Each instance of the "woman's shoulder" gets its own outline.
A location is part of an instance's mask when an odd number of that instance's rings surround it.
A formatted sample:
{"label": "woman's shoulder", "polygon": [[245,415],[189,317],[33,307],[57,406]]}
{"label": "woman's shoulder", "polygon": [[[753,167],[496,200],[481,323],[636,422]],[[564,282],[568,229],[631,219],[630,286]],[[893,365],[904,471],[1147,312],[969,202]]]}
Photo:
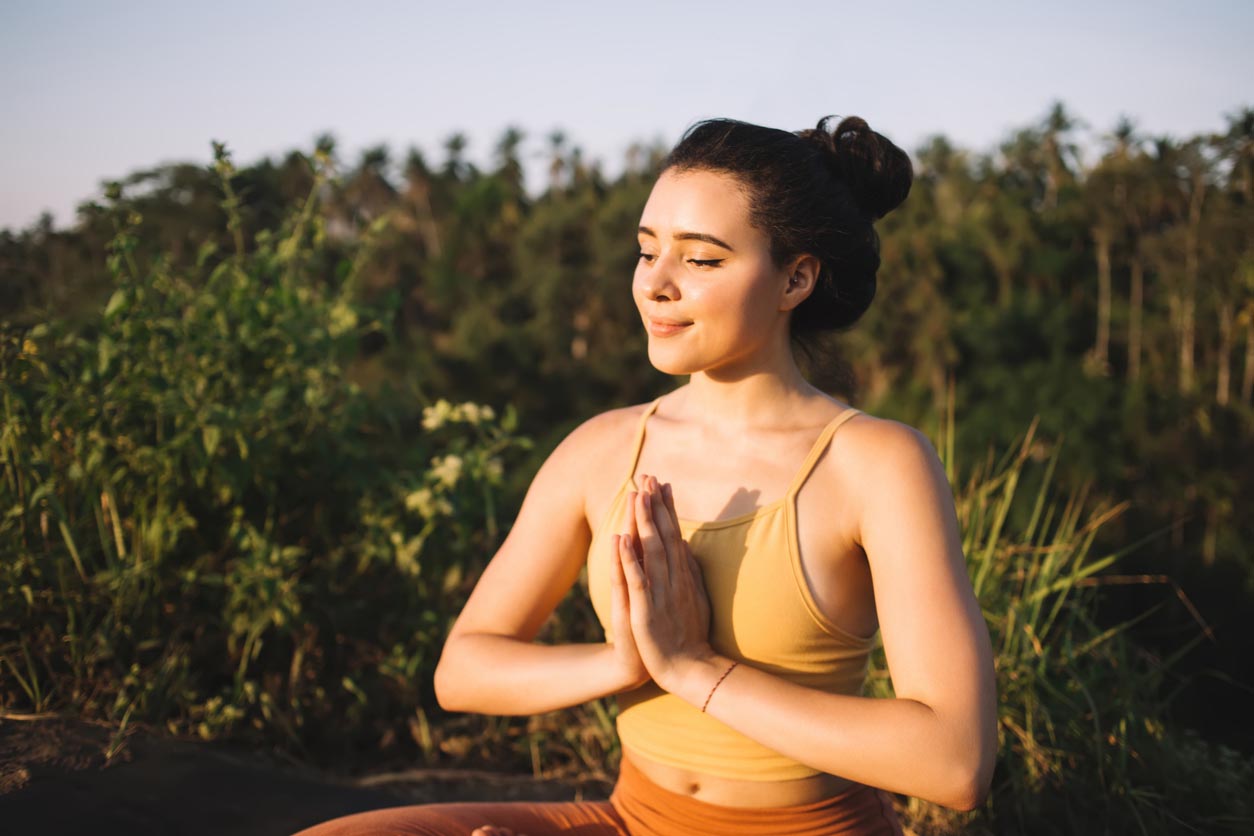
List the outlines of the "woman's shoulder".
{"label": "woman's shoulder", "polygon": [[626,477],[630,468],[634,440],[642,419],[651,403],[642,403],[604,411],[582,421],[563,438],[541,466],[536,482],[553,494],[563,496],[572,508],[578,508],[580,516],[592,526],[592,519],[598,519],[613,493]]}
{"label": "woman's shoulder", "polygon": [[645,402],[616,408],[596,414],[586,419],[573,430],[569,437],[577,437],[581,443],[613,442],[620,439],[623,433],[631,434],[637,429],[646,411],[650,407],[652,402]]}
{"label": "woman's shoulder", "polygon": [[854,465],[883,460],[886,456],[895,459],[902,457],[912,457],[928,453],[935,455],[935,448],[927,434],[912,425],[894,419],[878,416],[857,408],[855,414],[833,438],[833,444],[842,443],[845,449],[839,457]]}
{"label": "woman's shoulder", "polygon": [[652,402],[645,402],[612,409],[593,415],[575,426],[556,447],[550,457],[564,460],[585,468],[591,463],[603,462],[616,455],[622,457],[627,455],[627,450]]}
{"label": "woman's shoulder", "polygon": [[859,414],[846,421],[831,441],[831,455],[825,456],[819,466],[831,478],[844,485],[862,488],[855,493],[864,496],[877,491],[891,492],[895,485],[925,476],[944,475],[944,469],[935,446],[926,433],[910,424],[859,410]]}
{"label": "woman's shoulder", "polygon": [[844,434],[858,437],[861,446],[869,446],[878,449],[917,444],[921,441],[932,444],[924,432],[913,426],[895,419],[878,416],[863,409],[845,405],[844,410],[835,414],[838,418],[846,411],[852,411],[854,415],[847,423],[847,429],[840,430]]}

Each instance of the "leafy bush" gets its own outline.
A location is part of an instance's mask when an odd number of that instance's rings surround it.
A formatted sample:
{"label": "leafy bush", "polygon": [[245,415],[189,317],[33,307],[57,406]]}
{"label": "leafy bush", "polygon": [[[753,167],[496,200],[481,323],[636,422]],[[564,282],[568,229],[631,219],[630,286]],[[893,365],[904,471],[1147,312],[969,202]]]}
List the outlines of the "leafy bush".
{"label": "leafy bush", "polygon": [[[94,328],[80,333],[55,320],[5,337],[0,374],[3,396],[0,495],[0,704],[38,710],[67,707],[123,724],[140,719],[208,737],[245,732],[300,748],[373,744],[405,728],[430,695],[423,693],[464,584],[495,546],[495,498],[506,456],[526,443],[513,436],[515,417],[476,404],[422,403],[415,397],[385,390],[368,395],[347,378],[361,336],[378,328],[377,314],[353,305],[351,266],[339,287],[320,286],[323,230],[313,207],[321,177],[303,211],[278,230],[259,234],[249,250],[238,233],[235,252],[225,257],[206,245],[194,270],[174,269],[159,259],[142,275],[131,258],[139,216],[119,218],[110,263],[117,287]],[[232,231],[239,233],[229,157],[219,148],[218,161]]]}

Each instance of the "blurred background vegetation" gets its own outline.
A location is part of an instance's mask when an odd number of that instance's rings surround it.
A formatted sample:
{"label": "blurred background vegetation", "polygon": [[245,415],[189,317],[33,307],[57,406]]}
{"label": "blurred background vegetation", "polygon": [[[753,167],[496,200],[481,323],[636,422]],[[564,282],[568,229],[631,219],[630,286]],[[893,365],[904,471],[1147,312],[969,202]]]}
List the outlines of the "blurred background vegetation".
{"label": "blurred background vegetation", "polygon": [[[629,288],[637,252],[634,229],[665,148],[631,146],[622,175],[610,179],[560,132],[549,135],[549,179],[542,189],[524,189],[519,130],[505,132],[486,171],[465,161],[466,137],[450,135],[440,161],[375,147],[354,160],[339,160],[334,141],[237,169],[220,146],[215,167],[173,165],[137,172],[80,207],[74,227],[0,231],[0,710],[61,711],[203,737],[244,739],[320,763],[504,764],[545,774],[612,775],[618,757],[608,702],[531,719],[443,716],[429,684],[445,631],[512,518],[538,463],[575,424],[609,407],[647,400],[677,383],[651,369]],[[1075,832],[1100,819],[1110,832],[1238,832],[1252,824],[1254,789],[1254,634],[1247,617],[1254,597],[1254,110],[1228,115],[1226,132],[1183,139],[1141,135],[1130,121],[1113,126],[1099,160],[1083,165],[1074,140],[1078,119],[1060,102],[992,150],[960,149],[938,135],[916,150],[913,195],[880,225],[883,259],[876,303],[812,371],[817,382],[863,409],[921,427],[935,439],[957,494],[968,560],[998,652],[1002,750],[993,796],[984,810],[962,817],[913,801],[905,810],[918,832]],[[600,633],[585,599],[573,594],[545,630],[547,640],[596,640]],[[871,692],[892,693],[880,658]]]}

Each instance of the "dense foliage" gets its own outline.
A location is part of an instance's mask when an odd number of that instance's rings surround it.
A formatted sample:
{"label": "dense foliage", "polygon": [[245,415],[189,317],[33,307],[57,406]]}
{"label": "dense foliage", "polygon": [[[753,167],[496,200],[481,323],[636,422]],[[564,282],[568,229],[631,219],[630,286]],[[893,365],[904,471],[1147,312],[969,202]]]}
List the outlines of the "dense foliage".
{"label": "dense foliage", "polygon": [[[1127,503],[1092,502],[1086,488],[1060,493],[1054,483],[1066,446],[1038,434],[1035,422],[998,463],[988,461],[959,477],[953,451],[955,429],[952,402],[941,431],[940,451],[953,485],[968,570],[988,624],[996,658],[1000,748],[992,793],[984,809],[966,816],[911,798],[907,810],[912,827],[919,833],[1026,833],[1030,834],[1240,832],[1254,822],[1254,760],[1167,722],[1168,680],[1176,660],[1157,658],[1129,639],[1128,630],[1151,610],[1108,628],[1094,618],[1101,592],[1127,577],[1112,573],[1145,542],[1131,542],[1108,554],[1094,549],[1100,532],[1127,511]],[[870,692],[881,697],[893,694],[882,646],[873,662]]]}
{"label": "dense foliage", "polygon": [[[413,151],[399,167],[379,148],[336,177],[334,143],[235,171],[223,154],[214,171],[184,164],[138,173],[81,208],[76,228],[0,232],[2,431],[0,435],[0,706],[25,710],[69,707],[123,724],[140,719],[207,736],[250,734],[306,752],[420,752],[427,760],[499,760],[504,750],[536,769],[606,770],[617,757],[606,705],[527,720],[439,717],[426,688],[445,627],[512,514],[539,459],[574,423],[608,406],[647,399],[672,383],[650,368],[627,287],[635,259],[634,231],[660,152],[635,147],[624,173],[611,182],[554,134],[550,183],[538,197],[523,190],[518,131],[503,136],[491,172],[464,161],[465,139],[454,135],[438,168]],[[968,557],[999,654],[1002,748],[993,799],[969,827],[1071,833],[1096,818],[1111,832],[1171,832],[1174,816],[1207,833],[1233,827],[1252,783],[1250,760],[1219,742],[1254,748],[1254,727],[1246,716],[1254,646],[1244,615],[1254,598],[1254,468],[1254,323],[1252,112],[1232,116],[1226,134],[1173,141],[1118,126],[1100,163],[1084,169],[1071,142],[1076,122],[1060,106],[989,154],[970,154],[937,137],[918,150],[913,195],[880,225],[884,258],[879,295],[866,318],[813,366],[814,377],[867,410],[921,426],[937,437],[958,495]],[[552,640],[596,637],[587,605],[573,595],[546,630]],[[963,819],[915,804],[915,824],[947,829]],[[942,419],[953,397],[960,420]]]}
{"label": "dense foliage", "polygon": [[[320,223],[305,213],[287,228],[259,236],[254,251],[221,257],[212,245],[202,248],[194,268],[175,267],[158,259],[142,274],[133,259],[135,212],[126,211],[110,249],[116,287],[97,322],[81,333],[55,319],[4,345],[0,537],[0,702],[41,709],[66,706],[125,724],[131,717],[210,737],[252,726],[295,747],[371,745],[429,699],[429,677],[466,571],[489,553],[498,535],[494,498],[508,452],[519,446],[512,413],[499,420],[489,407],[440,401],[426,406],[397,392],[368,397],[344,375],[360,336],[380,328],[374,314],[348,303],[342,291],[309,280],[322,256]],[[229,162],[219,164],[229,187]]]}

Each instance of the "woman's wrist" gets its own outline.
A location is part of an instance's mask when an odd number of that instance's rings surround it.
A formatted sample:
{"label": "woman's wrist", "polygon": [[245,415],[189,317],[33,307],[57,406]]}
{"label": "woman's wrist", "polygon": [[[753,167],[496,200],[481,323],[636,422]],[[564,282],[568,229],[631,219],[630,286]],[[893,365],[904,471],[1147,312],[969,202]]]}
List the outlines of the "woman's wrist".
{"label": "woman's wrist", "polygon": [[611,677],[611,695],[633,690],[651,680],[643,665],[635,666],[624,660],[618,648],[610,642],[606,642],[601,646],[606,657],[606,662],[612,672]]}
{"label": "woman's wrist", "polygon": [[735,661],[711,650],[709,653],[684,659],[678,662],[659,681],[660,687],[698,708],[702,708],[713,690]]}

